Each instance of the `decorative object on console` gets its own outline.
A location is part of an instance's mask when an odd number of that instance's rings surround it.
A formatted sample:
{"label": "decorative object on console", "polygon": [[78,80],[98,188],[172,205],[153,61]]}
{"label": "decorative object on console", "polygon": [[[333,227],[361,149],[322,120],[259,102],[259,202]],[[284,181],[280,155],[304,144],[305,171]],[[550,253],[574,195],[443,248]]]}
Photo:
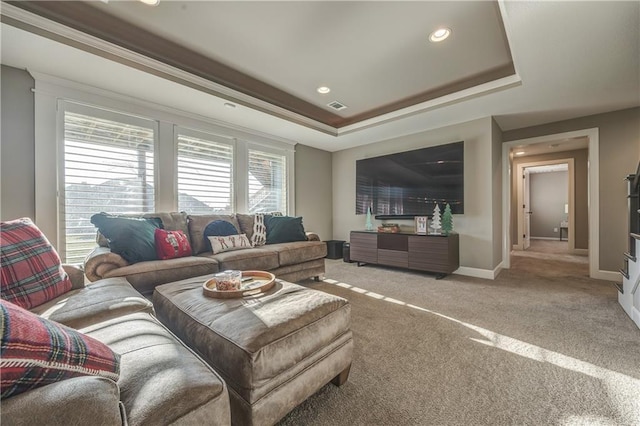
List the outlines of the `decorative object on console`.
{"label": "decorative object on console", "polygon": [[40,230],[28,217],[0,223],[0,293],[2,298],[26,309],[31,309],[57,297],[71,290],[72,284],[67,274],[62,267],[59,256],[44,234]]}
{"label": "decorative object on console", "polygon": [[190,256],[192,255],[191,245],[190,244],[188,238],[184,232],[178,230],[174,231],[170,231],[159,228],[155,230],[155,242],[157,255],[160,260],[165,260],[175,258]]}
{"label": "decorative object on console", "polygon": [[372,219],[371,214],[371,207],[368,207],[367,211],[366,218],[365,230],[370,231],[374,230],[373,229]]}
{"label": "decorative object on console", "polygon": [[426,235],[428,232],[428,220],[427,216],[417,216],[414,218],[415,226],[415,233],[419,235]]}
{"label": "decorative object on console", "polygon": [[441,222],[441,218],[439,205],[437,204],[436,203],[433,214],[431,226],[432,230],[431,234],[435,235],[440,234]]}
{"label": "decorative object on console", "polygon": [[442,228],[443,232],[445,235],[449,235],[453,230],[453,217],[450,205],[447,203],[445,207],[444,213],[442,219]]}
{"label": "decorative object on console", "polygon": [[3,399],[35,388],[77,376],[92,375],[104,377],[115,381],[119,379],[120,355],[113,352],[109,347],[95,339],[70,328],[41,317],[7,301],[0,299],[1,316],[0,321],[1,353],[0,368],[2,372],[1,395]]}
{"label": "decorative object on console", "polygon": [[400,228],[398,224],[392,223],[384,223],[386,224],[379,225],[377,229],[378,232],[385,233],[396,233],[400,232]]}

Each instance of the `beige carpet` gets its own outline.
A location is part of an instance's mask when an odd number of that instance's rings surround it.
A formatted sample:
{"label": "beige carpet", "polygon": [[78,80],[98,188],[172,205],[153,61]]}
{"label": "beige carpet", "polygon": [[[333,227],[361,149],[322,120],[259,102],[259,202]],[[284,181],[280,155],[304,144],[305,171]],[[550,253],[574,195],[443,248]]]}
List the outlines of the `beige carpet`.
{"label": "beige carpet", "polygon": [[354,333],[355,353],[349,381],[342,387],[327,385],[283,419],[282,425],[640,425],[640,332],[617,304],[617,292],[611,283],[589,279],[578,271],[585,271],[584,262],[563,261],[556,255],[545,260],[523,253],[513,258],[514,269],[504,271],[494,281],[451,275],[439,281],[425,274],[375,266],[360,267],[337,260],[327,260],[326,282],[304,281],[304,285],[347,298],[352,303],[352,329]]}

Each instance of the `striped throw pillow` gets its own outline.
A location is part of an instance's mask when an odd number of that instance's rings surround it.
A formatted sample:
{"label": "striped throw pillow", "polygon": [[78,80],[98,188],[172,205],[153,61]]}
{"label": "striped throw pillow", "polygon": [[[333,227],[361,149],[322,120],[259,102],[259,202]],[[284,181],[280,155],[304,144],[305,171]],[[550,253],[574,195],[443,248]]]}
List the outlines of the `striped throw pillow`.
{"label": "striped throw pillow", "polygon": [[65,293],[71,289],[72,284],[68,276],[62,267],[58,254],[44,235],[28,217],[0,223],[0,260],[1,272],[0,293],[3,299],[10,301],[26,309],[36,307]]}
{"label": "striped throw pillow", "polygon": [[106,345],[75,330],[41,317],[7,301],[0,300],[1,309],[0,322],[0,395],[2,399],[42,386],[77,376],[92,375],[104,377],[115,381],[119,379],[120,355],[115,353]]}

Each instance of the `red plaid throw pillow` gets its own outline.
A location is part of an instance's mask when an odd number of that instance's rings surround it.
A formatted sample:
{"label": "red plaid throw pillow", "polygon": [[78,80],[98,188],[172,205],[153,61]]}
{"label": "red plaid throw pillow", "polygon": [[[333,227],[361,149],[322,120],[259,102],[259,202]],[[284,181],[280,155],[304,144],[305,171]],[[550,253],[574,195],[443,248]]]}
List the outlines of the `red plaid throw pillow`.
{"label": "red plaid throw pillow", "polygon": [[73,377],[88,375],[105,377],[115,381],[119,379],[120,357],[104,344],[75,330],[38,316],[12,303],[0,300],[1,309],[0,324],[0,390],[2,399],[39,387]]}
{"label": "red plaid throw pillow", "polygon": [[44,235],[28,217],[16,220],[0,223],[0,259],[1,273],[0,292],[2,297],[26,309],[31,309],[57,297],[71,289],[72,284],[68,276],[62,267],[60,257]]}
{"label": "red plaid throw pillow", "polygon": [[170,231],[162,229],[155,229],[155,242],[156,252],[159,259],[163,260],[180,257],[191,256],[192,250],[187,237],[185,233],[178,230],[174,231]]}

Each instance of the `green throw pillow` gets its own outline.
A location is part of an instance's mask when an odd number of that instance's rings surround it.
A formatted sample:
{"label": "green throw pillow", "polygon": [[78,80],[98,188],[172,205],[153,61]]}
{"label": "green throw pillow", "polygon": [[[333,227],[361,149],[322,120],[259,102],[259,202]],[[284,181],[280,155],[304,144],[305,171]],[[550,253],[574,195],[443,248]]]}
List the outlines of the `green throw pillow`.
{"label": "green throw pillow", "polygon": [[265,216],[266,236],[266,244],[272,244],[307,240],[306,234],[302,222],[302,217],[276,216]]}
{"label": "green throw pillow", "polygon": [[155,229],[159,228],[163,230],[163,225],[161,219],[157,218],[147,218],[143,219],[114,216],[104,213],[100,213],[92,216],[91,221],[99,230],[102,235],[108,239],[110,248],[112,252],[118,254],[131,264],[144,261],[154,260],[158,259],[155,246]]}

